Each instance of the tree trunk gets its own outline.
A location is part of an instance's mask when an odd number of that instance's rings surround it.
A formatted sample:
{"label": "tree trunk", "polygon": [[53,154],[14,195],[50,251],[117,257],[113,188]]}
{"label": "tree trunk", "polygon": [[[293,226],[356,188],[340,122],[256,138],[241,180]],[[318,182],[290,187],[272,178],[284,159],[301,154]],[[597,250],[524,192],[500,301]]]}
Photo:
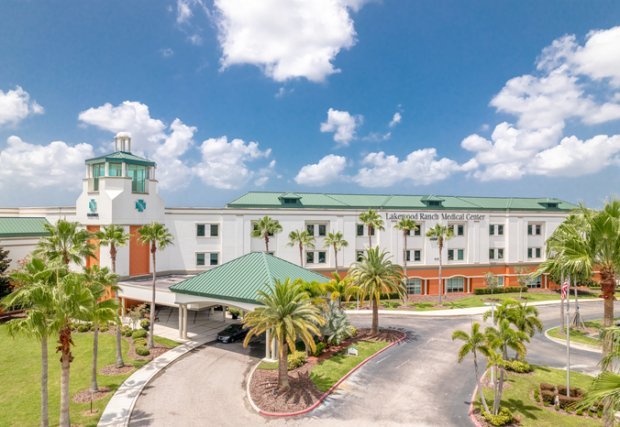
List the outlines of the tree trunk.
{"label": "tree trunk", "polygon": [[300,264],[302,268],[304,267],[303,254],[303,246],[300,242],[299,246],[300,258]]}
{"label": "tree trunk", "polygon": [[[116,326],[116,367],[120,368],[124,367],[124,363],[122,353],[122,344],[121,329],[122,323],[119,315],[119,322]],[[110,248],[110,252],[112,268],[112,271],[115,275],[116,271],[116,256],[117,252],[114,243],[111,243]],[[120,305],[120,299],[118,295],[118,290],[115,293],[115,300],[117,304],[119,310],[121,310]]]}
{"label": "tree trunk", "polygon": [[371,297],[372,313],[372,318],[371,335],[377,335],[378,333],[378,326],[379,322],[378,315],[378,304],[377,299],[373,296]]}
{"label": "tree trunk", "polygon": [[439,259],[438,284],[439,304],[443,303],[442,302],[443,291],[442,274],[442,252],[443,246],[440,242],[439,247]]}
{"label": "tree trunk", "polygon": [[483,407],[486,412],[490,412],[482,389],[482,385],[480,381],[479,376],[478,366],[476,353],[474,351],[474,365],[476,381],[477,386],[479,394]]}
{"label": "tree trunk", "polygon": [[60,410],[59,427],[70,427],[70,397],[69,393],[70,377],[70,365],[72,360],[71,349],[71,331],[69,325],[64,325],[60,332],[59,339],[59,345],[58,349],[61,354],[61,360],[60,401]]}
{"label": "tree trunk", "polygon": [[278,384],[279,392],[284,392],[288,391],[290,387],[289,383],[288,374],[288,366],[287,362],[288,352],[288,345],[284,342],[278,342],[279,350],[278,373]]}
{"label": "tree trunk", "polygon": [[154,339],[155,319],[156,285],[156,252],[152,251],[153,272],[152,273],[152,298],[150,308],[150,322],[148,338],[148,348],[151,349],[154,347]]}
{"label": "tree trunk", "polygon": [[408,300],[408,292],[407,285],[408,281],[407,260],[407,239],[408,231],[407,231],[403,233],[404,237],[404,252],[403,263],[405,276],[404,280],[405,284],[405,293],[404,302],[406,303]]}
{"label": "tree trunk", "polygon": [[372,248],[372,227],[370,226],[368,226],[368,230],[369,244],[369,249]]}
{"label": "tree trunk", "polygon": [[98,344],[98,339],[99,325],[95,322],[93,326],[94,327],[93,338],[93,349],[92,362],[91,379],[91,383],[90,390],[93,392],[98,392],[97,373]]}
{"label": "tree trunk", "polygon": [[48,401],[48,347],[47,336],[43,335],[41,338],[41,423],[41,427],[49,427]]}
{"label": "tree trunk", "polygon": [[504,370],[501,366],[500,369],[500,373],[499,378],[498,389],[496,399],[496,405],[495,403],[496,408],[494,408],[494,413],[496,416],[499,412],[503,391],[504,379]]}
{"label": "tree trunk", "polygon": [[338,264],[337,257],[338,251],[335,244],[333,245],[335,256],[335,260],[334,258],[335,266],[335,272],[338,273]]}
{"label": "tree trunk", "polygon": [[[601,286],[602,296],[604,300],[604,320],[603,327],[605,328],[613,326],[614,314],[615,286],[615,275],[614,270],[608,267],[603,267],[600,272],[601,276]],[[610,353],[611,349],[606,340],[603,340],[603,358]]]}
{"label": "tree trunk", "polygon": [[265,244],[266,250],[265,252],[268,253],[269,251],[269,238],[267,234],[265,234],[264,237]]}

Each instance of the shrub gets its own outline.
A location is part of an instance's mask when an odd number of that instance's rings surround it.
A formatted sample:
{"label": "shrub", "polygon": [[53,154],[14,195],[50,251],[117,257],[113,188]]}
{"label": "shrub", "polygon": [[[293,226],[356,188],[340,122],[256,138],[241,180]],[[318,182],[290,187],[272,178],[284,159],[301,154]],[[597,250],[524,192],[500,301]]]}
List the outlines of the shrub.
{"label": "shrub", "polygon": [[150,355],[150,350],[145,346],[137,346],[135,349],[136,354],[137,354],[140,356],[146,356]]}
{"label": "shrub", "polygon": [[555,395],[556,395],[555,391],[543,389],[541,391],[541,395],[543,403],[549,404],[552,405],[555,403]]}
{"label": "shrub", "polygon": [[482,414],[485,420],[494,426],[503,426],[511,423],[514,419],[512,412],[508,408],[502,407],[497,415],[494,415],[486,411],[482,411]]}
{"label": "shrub", "polygon": [[105,324],[100,325],[99,327],[99,331],[102,332],[108,332],[110,328],[109,329],[109,325],[104,323]]}
{"label": "shrub", "polygon": [[529,288],[525,287],[514,286],[510,287],[499,287],[494,289],[484,288],[480,288],[474,289],[474,294],[477,295],[502,294],[500,293],[514,293],[522,291],[523,292],[527,292]]}
{"label": "shrub", "polygon": [[299,367],[306,363],[307,359],[305,352],[299,351],[295,351],[288,355],[287,363],[288,367],[288,371]]}
{"label": "shrub", "polygon": [[145,330],[148,331],[150,327],[150,322],[148,319],[144,319],[140,321],[140,327]]}
{"label": "shrub", "polygon": [[550,390],[555,392],[556,386],[548,383],[540,383],[540,386],[539,386],[541,390]]}
{"label": "shrub", "polygon": [[128,337],[132,336],[133,330],[128,326],[123,326],[121,330],[122,335],[126,337]]}
{"label": "shrub", "polygon": [[88,322],[86,323],[81,323],[77,325],[77,331],[82,333],[90,331],[92,325]]}
{"label": "shrub", "polygon": [[349,329],[350,337],[355,337],[358,333],[357,327],[351,326],[350,331]]}
{"label": "shrub", "polygon": [[232,307],[229,307],[228,310],[231,315],[231,316],[233,319],[237,319],[241,316],[242,312],[240,309]]}
{"label": "shrub", "polygon": [[316,344],[316,348],[314,352],[313,351],[313,356],[318,357],[325,349],[327,347],[325,343],[324,342],[320,342]]}
{"label": "shrub", "polygon": [[421,302],[412,304],[418,308],[422,309],[426,308],[430,308],[434,306],[434,304],[429,302]]}
{"label": "shrub", "polygon": [[567,410],[570,410],[572,406],[573,405],[581,401],[581,397],[571,397],[573,396],[568,397],[565,395],[559,394],[561,395],[558,395],[559,404],[560,408]]}
{"label": "shrub", "polygon": [[[580,389],[575,387],[571,387],[570,390],[570,396],[573,397],[582,397],[584,393],[584,391]],[[558,394],[566,396],[566,386],[562,385],[558,385]]]}
{"label": "shrub", "polygon": [[140,338],[146,338],[148,334],[146,330],[134,330],[131,335],[134,340]]}
{"label": "shrub", "polygon": [[541,401],[540,396],[540,390],[538,389],[534,389],[534,399],[538,402],[540,402]]}
{"label": "shrub", "polygon": [[397,301],[384,301],[380,303],[384,307],[390,309],[395,309],[399,307],[400,307],[401,303]]}
{"label": "shrub", "polygon": [[508,371],[510,371],[518,373],[529,373],[533,371],[533,369],[529,363],[525,361],[515,360],[509,360],[511,361],[507,361],[505,366]]}

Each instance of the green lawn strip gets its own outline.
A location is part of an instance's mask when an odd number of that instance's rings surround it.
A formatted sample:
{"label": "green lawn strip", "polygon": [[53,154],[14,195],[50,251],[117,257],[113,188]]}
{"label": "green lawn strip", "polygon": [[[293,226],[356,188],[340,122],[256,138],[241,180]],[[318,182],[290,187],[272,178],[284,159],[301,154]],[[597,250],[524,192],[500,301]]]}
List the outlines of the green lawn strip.
{"label": "green lawn strip", "polygon": [[[520,426],[527,427],[554,427],[558,426],[573,427],[601,426],[601,420],[585,416],[572,415],[556,411],[552,408],[543,406],[534,400],[534,391],[543,382],[552,384],[565,385],[567,371],[533,365],[534,372],[527,374],[508,373],[508,379],[505,385],[501,406],[506,407],[521,420]],[[586,390],[594,378],[587,375],[571,371],[571,387],[577,387]],[[485,388],[484,393],[489,404],[491,404],[493,394],[491,388]]]}
{"label": "green lawn strip", "polygon": [[378,341],[360,341],[352,345],[358,350],[358,356],[351,356],[346,354],[346,351],[339,353],[323,361],[313,368],[310,374],[311,379],[320,391],[325,392],[338,381],[356,366],[368,357],[374,354],[389,344],[388,342]]}
{"label": "green lawn strip", "polygon": [[261,361],[257,369],[268,370],[276,370],[278,367],[278,363],[276,360],[275,362]]}
{"label": "green lawn strip", "polygon": [[[599,339],[594,338],[582,331],[572,328],[571,327],[570,333],[570,337],[572,342],[580,343],[596,347],[600,347],[601,343]],[[551,337],[563,340],[566,340],[566,333],[561,331],[560,327],[556,327],[549,330],[548,333]]]}
{"label": "green lawn strip", "polygon": [[[0,325],[0,405],[1,411],[0,426],[35,426],[39,424],[40,410],[40,345],[37,340],[20,337],[10,338],[5,325]],[[93,333],[73,333],[73,340],[75,345],[72,349],[74,360],[71,366],[71,376],[70,393],[72,398],[77,392],[87,389],[90,385],[90,374],[92,359],[92,351]],[[92,416],[85,414],[90,408],[90,403],[80,404],[70,402],[72,424],[87,426],[95,426],[104,408],[114,392],[131,373],[114,376],[98,375],[99,387],[108,387],[112,390],[106,398],[93,402],[93,409],[98,412]],[[56,343],[53,338],[49,344],[49,413],[51,425],[57,425],[59,416],[60,386],[60,368],[59,357],[55,351]],[[103,332],[99,337],[99,353],[98,364],[99,368],[115,363],[115,335]],[[130,345],[123,339],[123,350],[125,362],[135,364],[126,356]],[[157,337],[156,341],[166,345],[175,346],[179,343]],[[137,365],[145,365],[148,361],[140,361]]]}

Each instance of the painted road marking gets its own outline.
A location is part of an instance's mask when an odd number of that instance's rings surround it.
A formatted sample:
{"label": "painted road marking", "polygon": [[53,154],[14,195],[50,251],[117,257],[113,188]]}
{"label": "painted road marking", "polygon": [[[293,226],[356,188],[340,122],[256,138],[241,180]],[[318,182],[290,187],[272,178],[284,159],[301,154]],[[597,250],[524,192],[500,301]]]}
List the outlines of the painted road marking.
{"label": "painted road marking", "polygon": [[377,361],[376,364],[379,364],[385,360],[392,356],[391,354]]}

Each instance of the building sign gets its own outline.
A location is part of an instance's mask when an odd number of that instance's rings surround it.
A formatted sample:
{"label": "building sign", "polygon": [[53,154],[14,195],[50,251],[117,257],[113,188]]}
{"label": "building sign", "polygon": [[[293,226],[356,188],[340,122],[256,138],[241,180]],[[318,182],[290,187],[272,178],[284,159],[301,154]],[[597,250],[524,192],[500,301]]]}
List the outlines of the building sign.
{"label": "building sign", "polygon": [[146,202],[142,199],[138,199],[135,204],[135,208],[138,212],[143,213],[146,208]]}
{"label": "building sign", "polygon": [[88,208],[87,217],[90,218],[98,218],[97,207],[97,203],[96,199],[90,199],[88,204]]}
{"label": "building sign", "polygon": [[417,221],[484,221],[487,215],[473,213],[435,212],[416,212],[401,214],[390,212],[386,212],[385,215],[386,220],[391,221],[398,221],[402,219],[411,219]]}

